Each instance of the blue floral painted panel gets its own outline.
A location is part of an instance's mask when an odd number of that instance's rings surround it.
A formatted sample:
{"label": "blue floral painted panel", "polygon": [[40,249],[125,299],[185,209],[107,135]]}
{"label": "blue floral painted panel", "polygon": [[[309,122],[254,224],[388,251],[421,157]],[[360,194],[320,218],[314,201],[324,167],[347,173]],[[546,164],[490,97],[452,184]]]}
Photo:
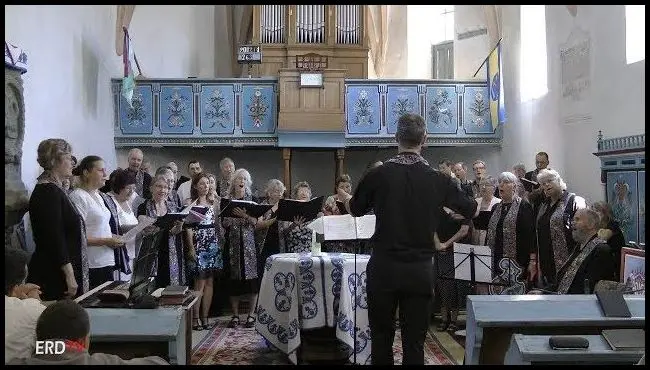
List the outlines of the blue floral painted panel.
{"label": "blue floral painted panel", "polygon": [[405,114],[410,113],[420,114],[420,103],[418,95],[417,86],[388,86],[386,100],[386,110],[387,130],[389,134],[395,134],[397,127],[397,122],[400,117]]}
{"label": "blue floral painted panel", "polygon": [[244,85],[241,97],[241,120],[243,133],[274,133],[277,125],[277,107],[276,96],[273,85]]}
{"label": "blue floral painted panel", "polygon": [[436,134],[455,134],[458,130],[458,96],[455,86],[427,86],[426,93],[425,118],[428,132]]}
{"label": "blue floral painted panel", "polygon": [[199,111],[200,117],[200,125],[201,133],[208,134],[233,134],[235,125],[235,104],[234,85],[230,84],[222,85],[204,85],[200,94],[200,107]]}
{"label": "blue floral painted panel", "polygon": [[379,94],[379,90],[377,85],[355,85],[347,87],[346,106],[346,117],[348,132],[350,134],[379,134],[381,126],[381,110]]}
{"label": "blue floral painted panel", "polygon": [[645,243],[645,171],[638,171],[638,192],[639,212],[638,216],[639,224],[639,243]]}
{"label": "blue floral painted panel", "polygon": [[119,102],[120,128],[123,134],[153,134],[153,94],[151,85],[136,85],[133,95],[132,102],[132,109],[128,104],[125,98],[120,93]]}
{"label": "blue floral painted panel", "polygon": [[463,101],[463,126],[466,133],[471,134],[492,134],[494,131],[491,124],[489,98],[489,92],[487,86],[483,87],[475,86],[466,86]]}
{"label": "blue floral painted panel", "polygon": [[607,202],[611,205],[614,217],[619,224],[625,238],[626,243],[630,241],[638,242],[638,215],[639,209],[637,185],[637,171],[617,171],[607,173],[607,181],[606,185],[607,193]]}
{"label": "blue floral painted panel", "polygon": [[171,85],[161,87],[160,98],[160,123],[159,121],[161,134],[192,134],[194,126],[193,94],[191,85],[181,85],[177,86]]}

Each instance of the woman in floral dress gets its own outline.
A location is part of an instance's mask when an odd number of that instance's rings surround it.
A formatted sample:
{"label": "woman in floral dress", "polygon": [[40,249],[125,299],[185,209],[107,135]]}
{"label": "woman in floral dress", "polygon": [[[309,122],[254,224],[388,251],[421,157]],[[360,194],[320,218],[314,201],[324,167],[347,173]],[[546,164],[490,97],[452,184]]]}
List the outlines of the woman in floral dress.
{"label": "woman in floral dress", "polygon": [[[255,321],[255,309],[259,287],[259,280],[257,264],[259,258],[255,240],[255,228],[259,218],[248,215],[245,209],[235,208],[233,212],[235,217],[223,217],[222,224],[225,230],[224,265],[229,279],[228,284],[230,302],[233,315],[227,327],[234,328],[240,324],[239,312],[239,303],[242,297],[247,298],[249,305],[249,310],[245,325],[248,329],[254,327]],[[232,176],[227,194],[230,199],[252,201],[252,196],[251,188],[252,184],[250,173],[244,169],[238,169]]]}
{"label": "woman in floral dress", "polygon": [[191,191],[192,206],[207,207],[204,219],[186,229],[186,242],[188,246],[189,258],[194,261],[193,272],[194,278],[194,290],[199,293],[199,301],[194,307],[194,319],[193,326],[194,330],[211,329],[208,317],[213,297],[215,272],[223,270],[223,259],[218,234],[219,223],[215,222],[219,204],[215,198],[209,199],[210,189],[209,175],[200,173],[192,178]]}

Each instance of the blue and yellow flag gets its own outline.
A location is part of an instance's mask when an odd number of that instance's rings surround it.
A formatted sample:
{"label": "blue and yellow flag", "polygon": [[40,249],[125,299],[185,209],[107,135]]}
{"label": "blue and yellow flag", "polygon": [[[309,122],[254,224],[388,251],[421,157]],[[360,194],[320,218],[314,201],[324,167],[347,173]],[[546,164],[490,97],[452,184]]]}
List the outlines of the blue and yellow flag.
{"label": "blue and yellow flag", "polygon": [[487,69],[488,77],[488,83],[490,99],[490,109],[492,126],[496,131],[497,125],[505,122],[505,108],[504,104],[502,71],[501,56],[501,46],[500,41],[490,54],[488,58],[488,65]]}

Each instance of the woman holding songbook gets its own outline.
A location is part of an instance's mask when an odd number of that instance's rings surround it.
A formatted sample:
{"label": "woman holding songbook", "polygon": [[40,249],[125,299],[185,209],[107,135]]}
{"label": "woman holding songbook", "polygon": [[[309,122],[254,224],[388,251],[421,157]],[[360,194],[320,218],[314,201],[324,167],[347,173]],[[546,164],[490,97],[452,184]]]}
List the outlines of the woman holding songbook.
{"label": "woman holding songbook", "polygon": [[[510,172],[502,172],[498,177],[498,186],[501,202],[493,207],[487,230],[486,243],[492,251],[492,277],[502,274],[514,274],[519,269],[511,269],[507,271],[501,271],[499,264],[502,258],[508,258],[512,261],[516,262],[521,272],[517,280],[525,281],[529,275],[527,269],[530,261],[535,261],[534,222],[533,209],[530,203],[516,194],[518,178]],[[504,279],[508,282],[513,280],[509,278]]]}
{"label": "woman holding songbook", "polygon": [[[307,253],[311,252],[311,249],[313,233],[312,229],[308,228],[306,225],[307,220],[302,217],[296,217],[293,222],[284,222],[282,234],[285,240],[286,251],[290,253]],[[311,200],[312,195],[310,186],[308,182],[304,181],[297,183],[293,190],[293,199],[305,202]]]}
{"label": "woman holding songbook", "polygon": [[487,232],[487,223],[491,215],[493,207],[501,201],[501,199],[494,196],[496,185],[496,179],[490,176],[487,176],[479,181],[479,197],[475,199],[479,206],[474,216],[474,228],[472,234],[472,245],[485,245]]}
{"label": "woman holding songbook", "polygon": [[207,211],[202,217],[203,219],[186,229],[186,245],[189,252],[188,258],[194,260],[194,271],[187,271],[194,275],[194,290],[199,293],[199,301],[194,307],[194,321],[193,326],[194,330],[210,329],[209,314],[214,289],[213,284],[217,272],[223,270],[223,260],[218,231],[220,225],[216,221],[218,213],[219,202],[208,198],[210,194],[210,183],[209,176],[203,172],[194,176],[191,181],[191,206],[206,207]]}
{"label": "woman holding songbook", "polygon": [[267,258],[274,254],[285,252],[285,242],[281,232],[285,223],[281,221],[277,221],[277,213],[279,200],[282,198],[286,190],[284,185],[279,179],[271,179],[267,184],[265,191],[266,199],[262,204],[274,205],[271,209],[265,213],[257,224],[256,229],[258,242],[256,243],[260,248],[260,257],[258,260],[258,275],[260,279],[263,277],[265,263]]}
{"label": "woman holding songbook", "polygon": [[79,164],[73,171],[73,175],[79,176],[80,182],[79,187],[72,191],[69,196],[70,199],[83,219],[86,226],[86,236],[88,248],[89,280],[89,288],[92,289],[108,281],[114,281],[114,272],[116,263],[114,249],[122,248],[125,244],[113,231],[110,226],[111,214],[105,203],[99,190],[106,184],[106,173],[104,162],[101,157],[91,155],[83,158]]}
{"label": "woman holding songbook", "polygon": [[[136,177],[133,171],[118,169],[113,172],[110,181],[110,190],[107,194],[105,201],[115,220],[116,234],[122,235],[137,225],[138,221],[131,204],[131,198],[136,188]],[[137,240],[134,239],[125,241],[125,247],[126,255],[122,254],[122,250],[115,249],[116,261],[116,279],[120,281],[129,281],[132,273],[134,260],[136,256],[135,245]]]}
{"label": "woman holding songbook", "polygon": [[[249,304],[249,312],[246,320],[245,327],[250,328],[254,327],[255,321],[255,309],[259,287],[258,264],[258,254],[255,241],[255,227],[259,219],[247,214],[246,210],[238,207],[233,210],[234,217],[223,217],[222,224],[225,230],[224,267],[230,282],[228,282],[230,302],[233,315],[228,325],[231,328],[236,328],[240,324],[239,311],[239,302],[242,297],[248,298]],[[252,201],[252,181],[249,171],[240,168],[233,173],[227,194],[230,199]]]}
{"label": "woman holding songbook", "polygon": [[[330,196],[325,200],[323,208],[323,214],[327,216],[332,215],[336,215],[347,214],[347,212],[344,208],[341,197],[339,196],[339,192],[343,192],[346,194],[352,194],[352,188],[350,175],[342,174],[335,180],[335,194]],[[354,253],[356,248],[359,244],[359,241],[324,241],[321,246],[325,252],[337,252]]]}
{"label": "woman holding songbook", "polygon": [[[183,227],[183,221],[176,221],[171,228],[159,230],[156,226],[151,226],[145,229],[143,233],[148,234],[159,232],[163,233],[158,251],[156,286],[159,288],[164,288],[171,285],[184,285],[186,282],[185,260],[181,234]],[[145,216],[145,217],[158,218],[164,216],[168,213],[173,213],[179,211],[175,202],[169,200],[168,196],[170,188],[168,181],[164,176],[156,176],[152,181],[150,188],[152,197],[139,205],[136,213],[139,218]],[[152,236],[149,235],[144,238]]]}

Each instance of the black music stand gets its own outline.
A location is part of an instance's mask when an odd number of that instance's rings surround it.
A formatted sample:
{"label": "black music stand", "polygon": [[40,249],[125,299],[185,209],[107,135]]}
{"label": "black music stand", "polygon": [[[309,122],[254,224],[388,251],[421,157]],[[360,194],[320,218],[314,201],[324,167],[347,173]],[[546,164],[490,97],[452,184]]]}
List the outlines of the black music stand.
{"label": "black music stand", "polygon": [[[477,280],[476,279],[477,265],[481,270],[481,275],[487,275],[480,277],[480,283],[488,284],[492,284],[492,254],[488,247],[454,243],[453,250],[454,257],[459,254],[462,258],[457,264],[454,259],[454,266],[441,273],[439,264],[437,260],[435,264],[438,278],[449,280],[469,281],[472,289],[476,287]],[[469,263],[469,276],[463,271]],[[489,258],[489,264],[483,260]],[[476,249],[480,249],[477,254]]]}

